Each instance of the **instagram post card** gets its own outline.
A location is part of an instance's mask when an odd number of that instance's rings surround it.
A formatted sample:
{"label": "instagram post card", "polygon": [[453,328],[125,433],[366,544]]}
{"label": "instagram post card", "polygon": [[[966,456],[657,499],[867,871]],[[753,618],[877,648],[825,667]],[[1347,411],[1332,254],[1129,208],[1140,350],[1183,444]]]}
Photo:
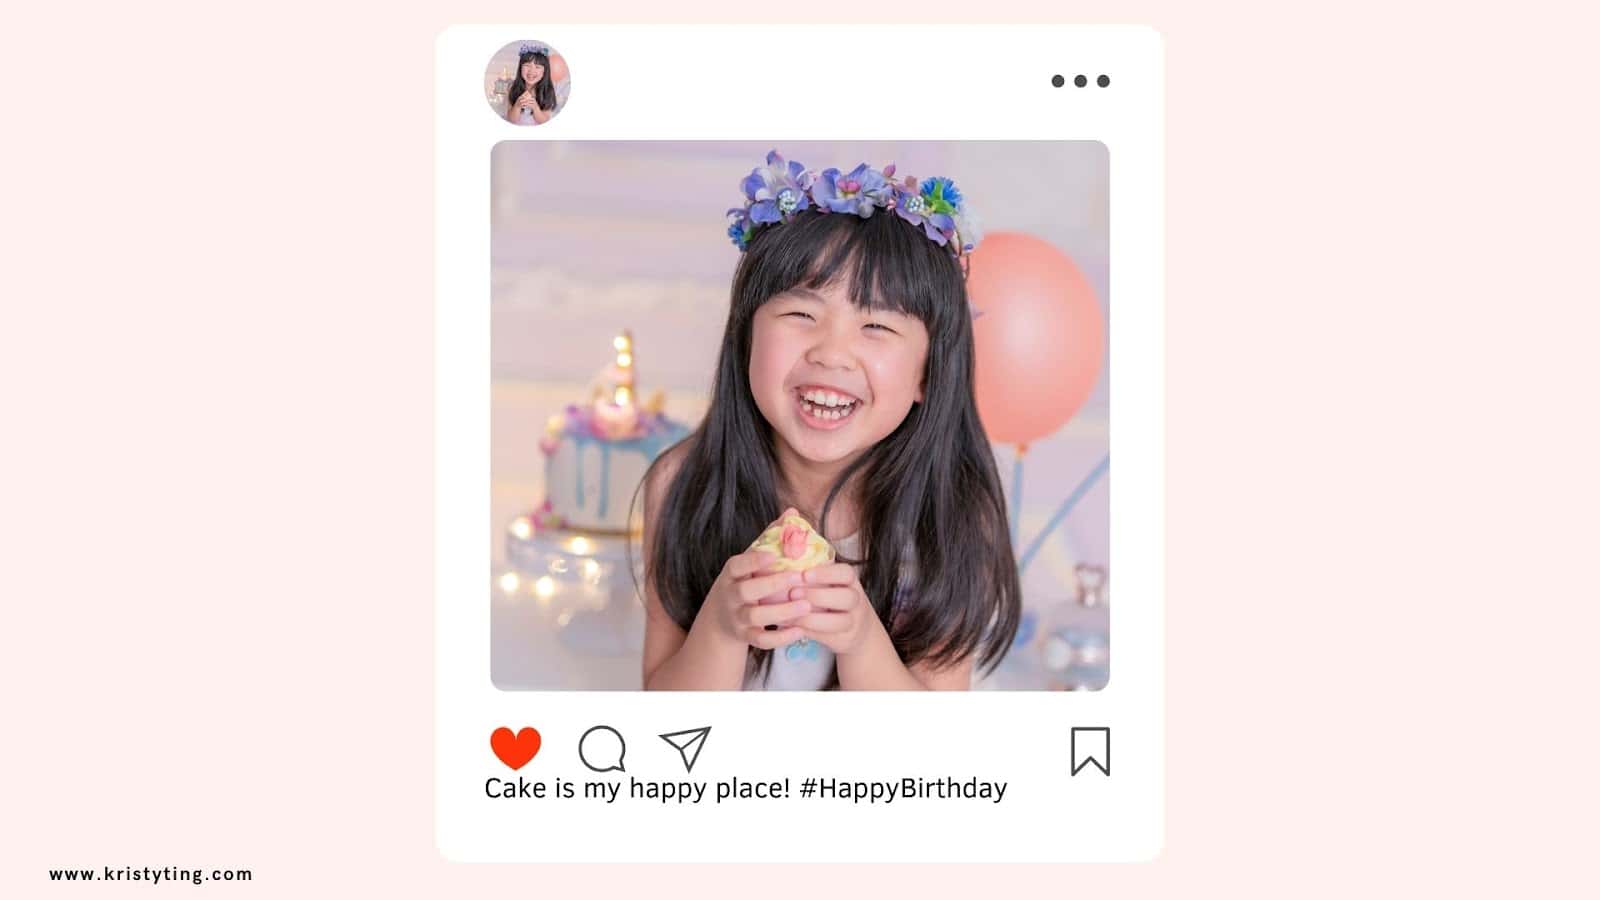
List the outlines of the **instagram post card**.
{"label": "instagram post card", "polygon": [[[447,860],[468,861],[1128,862],[1153,858],[1163,845],[1162,48],[1156,32],[1133,26],[861,26],[840,42],[823,26],[452,26],[436,43],[436,841]],[[960,47],[959,72],[921,66],[918,48]],[[760,65],[761,49],[794,48],[805,65]],[[901,46],[906,53],[861,54],[866,46]]]}

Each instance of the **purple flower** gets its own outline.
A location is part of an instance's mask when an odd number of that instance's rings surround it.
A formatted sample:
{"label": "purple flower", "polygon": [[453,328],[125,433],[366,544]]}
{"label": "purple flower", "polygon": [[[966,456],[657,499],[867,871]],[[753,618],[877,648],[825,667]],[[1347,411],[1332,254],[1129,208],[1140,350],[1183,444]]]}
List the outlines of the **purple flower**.
{"label": "purple flower", "polygon": [[896,189],[895,194],[895,202],[894,207],[897,214],[913,224],[922,226],[927,236],[941,246],[945,245],[949,235],[954,232],[955,223],[949,214],[935,211],[932,204],[920,192]]}
{"label": "purple flower", "polygon": [[[909,176],[904,182],[904,188],[896,190],[895,207],[899,215],[914,224],[922,225],[927,236],[943,247],[948,240],[958,237],[958,218],[962,215],[963,198],[950,179],[942,177],[932,177],[919,182]],[[971,250],[971,246],[965,243],[957,248],[957,252]]]}
{"label": "purple flower", "polygon": [[902,219],[921,227],[927,237],[964,260],[982,238],[977,219],[965,208],[964,197],[950,178],[936,176],[921,180],[908,176],[895,178],[896,165],[890,163],[879,172],[863,162],[846,174],[833,167],[818,174],[784,158],[774,149],[767,154],[765,165],[755,168],[739,185],[747,198],[743,206],[728,210],[727,235],[741,252],[747,250],[755,232],[765,225],[789,221],[798,212],[813,208],[824,213],[850,213],[868,219],[875,208],[893,209]]}
{"label": "purple flower", "polygon": [[766,165],[755,168],[740,184],[749,202],[748,210],[752,226],[779,222],[799,211],[809,208],[810,202],[807,195],[812,177],[799,162],[787,161],[774,149],[767,155]]}
{"label": "purple flower", "polygon": [[863,218],[869,217],[876,206],[885,206],[893,189],[882,173],[868,167],[866,163],[862,163],[847,174],[841,175],[837,168],[825,169],[812,186],[812,197],[818,205],[832,212],[845,213],[854,213]]}

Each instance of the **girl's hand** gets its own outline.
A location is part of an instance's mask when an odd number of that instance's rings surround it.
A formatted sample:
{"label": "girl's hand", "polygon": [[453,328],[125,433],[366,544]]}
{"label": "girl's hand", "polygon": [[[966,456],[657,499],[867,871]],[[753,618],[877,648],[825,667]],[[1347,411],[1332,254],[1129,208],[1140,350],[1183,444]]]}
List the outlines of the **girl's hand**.
{"label": "girl's hand", "polygon": [[[716,632],[722,637],[763,649],[773,649],[801,638],[801,630],[788,623],[813,609],[807,600],[791,600],[769,605],[759,604],[761,598],[776,594],[781,597],[787,589],[802,583],[802,574],[797,572],[768,572],[765,567],[776,561],[777,555],[769,551],[748,551],[729,559],[708,594],[699,615],[711,615]],[[767,625],[778,625],[775,630],[767,630]]]}
{"label": "girl's hand", "polygon": [[878,624],[878,619],[860,583],[855,567],[846,563],[833,563],[812,568],[804,573],[804,586],[791,589],[788,594],[792,602],[809,603],[816,611],[803,616],[793,623],[807,636],[820,642],[839,656],[846,656],[861,649],[872,626]]}

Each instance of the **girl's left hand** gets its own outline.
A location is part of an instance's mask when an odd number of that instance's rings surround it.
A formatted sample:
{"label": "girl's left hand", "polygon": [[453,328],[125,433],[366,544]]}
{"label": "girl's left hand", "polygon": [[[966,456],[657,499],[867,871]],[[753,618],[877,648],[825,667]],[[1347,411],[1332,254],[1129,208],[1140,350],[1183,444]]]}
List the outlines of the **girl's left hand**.
{"label": "girl's left hand", "polygon": [[806,600],[814,611],[789,622],[840,656],[855,652],[863,646],[870,627],[879,621],[861,585],[855,567],[846,563],[833,563],[812,568],[804,573],[804,585],[789,590],[789,600]]}

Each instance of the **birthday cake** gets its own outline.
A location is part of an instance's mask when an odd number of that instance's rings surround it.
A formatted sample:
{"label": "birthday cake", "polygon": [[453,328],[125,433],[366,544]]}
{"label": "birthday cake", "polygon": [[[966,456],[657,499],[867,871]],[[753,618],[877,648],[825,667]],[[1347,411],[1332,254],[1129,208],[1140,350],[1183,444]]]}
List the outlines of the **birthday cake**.
{"label": "birthday cake", "polygon": [[634,347],[631,334],[625,331],[615,339],[616,361],[601,372],[587,404],[572,403],[549,419],[540,447],[545,459],[546,499],[531,519],[534,529],[553,528],[607,534],[633,534],[642,530],[640,509],[629,510],[637,488],[652,460],[688,434],[689,428],[662,413],[663,395],[659,390],[642,405],[636,399]]}

